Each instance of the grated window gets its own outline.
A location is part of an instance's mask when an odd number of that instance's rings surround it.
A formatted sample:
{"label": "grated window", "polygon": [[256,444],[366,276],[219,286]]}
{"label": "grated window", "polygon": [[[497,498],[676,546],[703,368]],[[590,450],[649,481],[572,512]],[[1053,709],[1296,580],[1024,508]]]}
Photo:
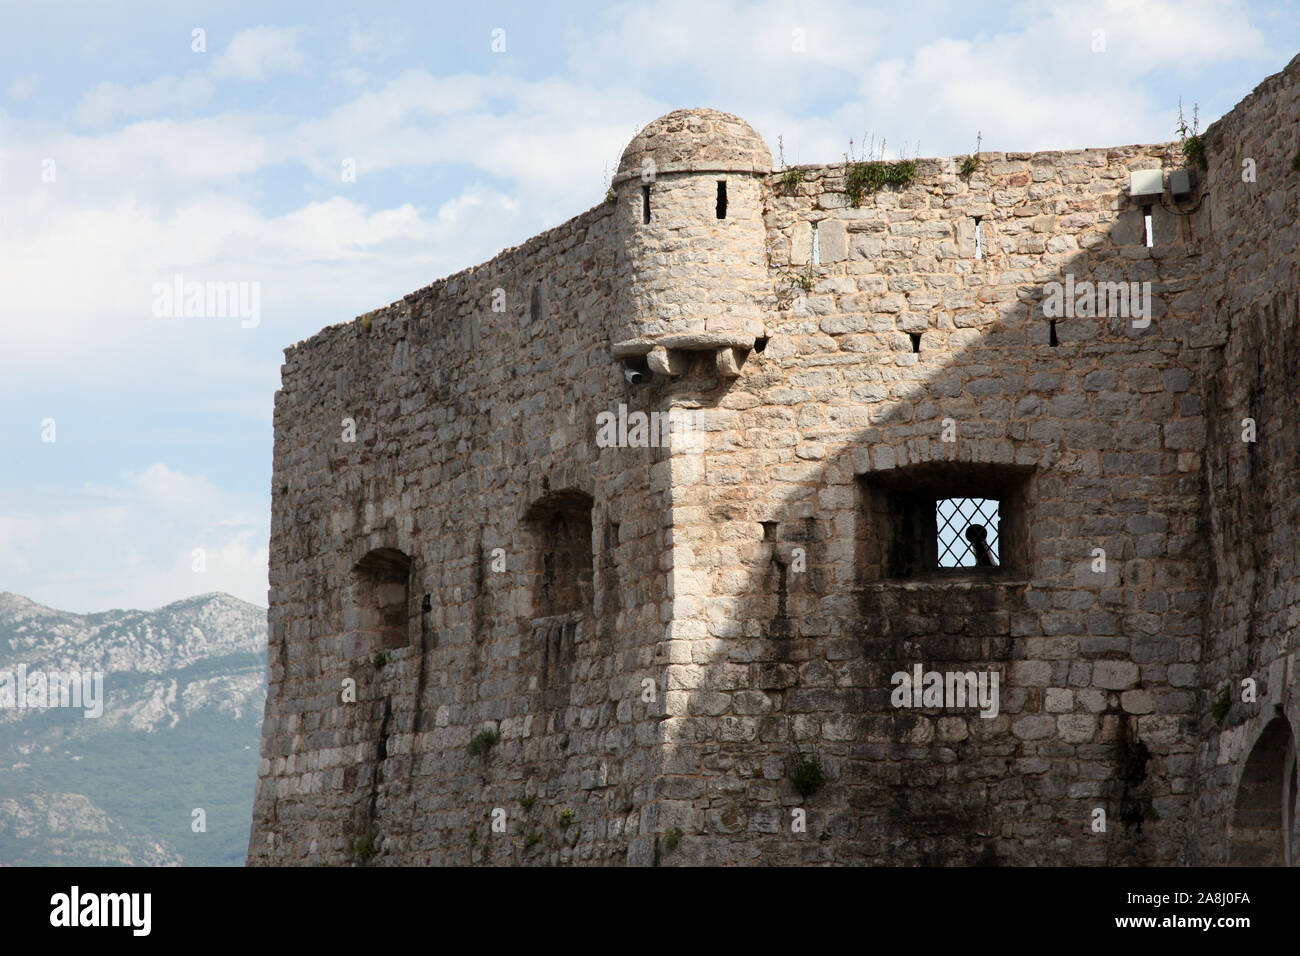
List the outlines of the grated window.
{"label": "grated window", "polygon": [[936,501],[935,514],[940,567],[965,567],[998,566],[998,532],[1000,513],[1000,501],[987,498],[949,498]]}

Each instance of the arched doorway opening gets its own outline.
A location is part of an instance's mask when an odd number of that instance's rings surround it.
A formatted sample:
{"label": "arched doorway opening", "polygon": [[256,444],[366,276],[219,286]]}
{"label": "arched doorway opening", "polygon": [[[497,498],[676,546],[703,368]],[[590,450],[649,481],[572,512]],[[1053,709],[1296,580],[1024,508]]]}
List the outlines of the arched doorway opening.
{"label": "arched doorway opening", "polygon": [[1294,864],[1297,852],[1294,829],[1296,822],[1295,806],[1297,797],[1295,743],[1289,722],[1280,715],[1269,723],[1250,752],[1236,793],[1229,830],[1228,862],[1233,865],[1282,866]]}

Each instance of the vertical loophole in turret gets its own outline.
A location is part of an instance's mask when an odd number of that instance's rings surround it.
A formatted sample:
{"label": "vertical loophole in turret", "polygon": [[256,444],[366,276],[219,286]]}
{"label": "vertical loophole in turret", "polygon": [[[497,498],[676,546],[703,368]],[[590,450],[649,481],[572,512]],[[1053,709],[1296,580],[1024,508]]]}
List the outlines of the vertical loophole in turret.
{"label": "vertical loophole in turret", "polygon": [[642,184],[643,211],[643,223],[649,224],[651,215],[650,200],[650,184]]}
{"label": "vertical loophole in turret", "polygon": [[1049,344],[1052,348],[1058,346],[1058,342],[1056,326],[1056,320],[1052,319],[1049,323]]}
{"label": "vertical loophole in turret", "polygon": [[921,344],[921,333],[909,333],[911,341],[913,353],[919,353]]}
{"label": "vertical loophole in turret", "polygon": [[812,263],[816,265],[820,265],[820,251],[818,231],[818,223],[814,222],[811,225],[811,243]]}
{"label": "vertical loophole in turret", "polygon": [[716,218],[720,220],[726,218],[727,210],[727,185],[725,181],[717,181],[717,188],[716,213]]}

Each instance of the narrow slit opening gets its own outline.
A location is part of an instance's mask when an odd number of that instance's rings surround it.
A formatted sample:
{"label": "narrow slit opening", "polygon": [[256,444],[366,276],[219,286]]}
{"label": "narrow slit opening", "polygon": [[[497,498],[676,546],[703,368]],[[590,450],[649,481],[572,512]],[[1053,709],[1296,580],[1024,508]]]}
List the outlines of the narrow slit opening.
{"label": "narrow slit opening", "polygon": [[919,353],[921,344],[921,333],[909,333],[913,353]]}
{"label": "narrow slit opening", "polygon": [[1058,341],[1056,325],[1056,320],[1054,319],[1049,321],[1049,344],[1052,348],[1058,346]]}
{"label": "narrow slit opening", "polygon": [[982,239],[982,221],[981,217],[974,217],[975,231],[975,258],[978,260],[983,258]]}
{"label": "narrow slit opening", "polygon": [[726,218],[727,210],[727,186],[725,181],[717,181],[717,188],[716,213],[716,218],[721,220]]}
{"label": "narrow slit opening", "polygon": [[1149,248],[1153,246],[1153,223],[1151,211],[1149,209],[1144,213],[1145,237],[1145,245]]}
{"label": "narrow slit opening", "polygon": [[812,254],[812,261],[814,265],[820,265],[820,255],[818,225],[815,221],[811,226]]}
{"label": "narrow slit opening", "polygon": [[650,197],[650,184],[642,184],[643,214],[643,223],[649,224],[651,218]]}
{"label": "narrow slit opening", "polygon": [[765,337],[760,337],[755,340],[753,348],[754,351],[760,353],[764,351],[768,343],[768,339]]}

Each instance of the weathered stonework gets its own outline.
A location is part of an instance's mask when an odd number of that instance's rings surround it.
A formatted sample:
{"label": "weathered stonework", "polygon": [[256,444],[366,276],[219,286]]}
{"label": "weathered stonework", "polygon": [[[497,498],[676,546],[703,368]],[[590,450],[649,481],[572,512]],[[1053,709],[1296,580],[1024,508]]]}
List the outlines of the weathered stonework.
{"label": "weathered stonework", "polygon": [[[1041,864],[1278,862],[1297,851],[1294,728],[1300,725],[1300,459],[1295,132],[1300,114],[1300,57],[1204,134],[1209,167],[1186,202],[1164,195],[1151,211],[1152,247],[1128,185],[1131,170],[1184,167],[1178,144],[986,155],[968,176],[953,159],[919,160],[915,182],[847,201],[844,164],[774,171],[766,145],[741,119],[709,110],[676,111],[650,125],[630,143],[614,181],[616,200],[388,306],[289,348],[275,407],[269,686],[250,864]],[[1003,559],[996,573],[907,573],[906,501],[945,489],[1005,501]],[[891,676],[914,667],[998,674],[999,711],[893,705]],[[1074,282],[1151,282],[1150,325],[1121,316],[1044,317],[1045,288],[1068,274]],[[666,442],[601,442],[600,418],[623,407],[686,425]],[[806,797],[792,786],[792,761],[816,753],[826,781]],[[1242,679],[1258,682],[1258,701],[1241,701]],[[1243,158],[1253,158],[1258,181],[1242,181]]]}

